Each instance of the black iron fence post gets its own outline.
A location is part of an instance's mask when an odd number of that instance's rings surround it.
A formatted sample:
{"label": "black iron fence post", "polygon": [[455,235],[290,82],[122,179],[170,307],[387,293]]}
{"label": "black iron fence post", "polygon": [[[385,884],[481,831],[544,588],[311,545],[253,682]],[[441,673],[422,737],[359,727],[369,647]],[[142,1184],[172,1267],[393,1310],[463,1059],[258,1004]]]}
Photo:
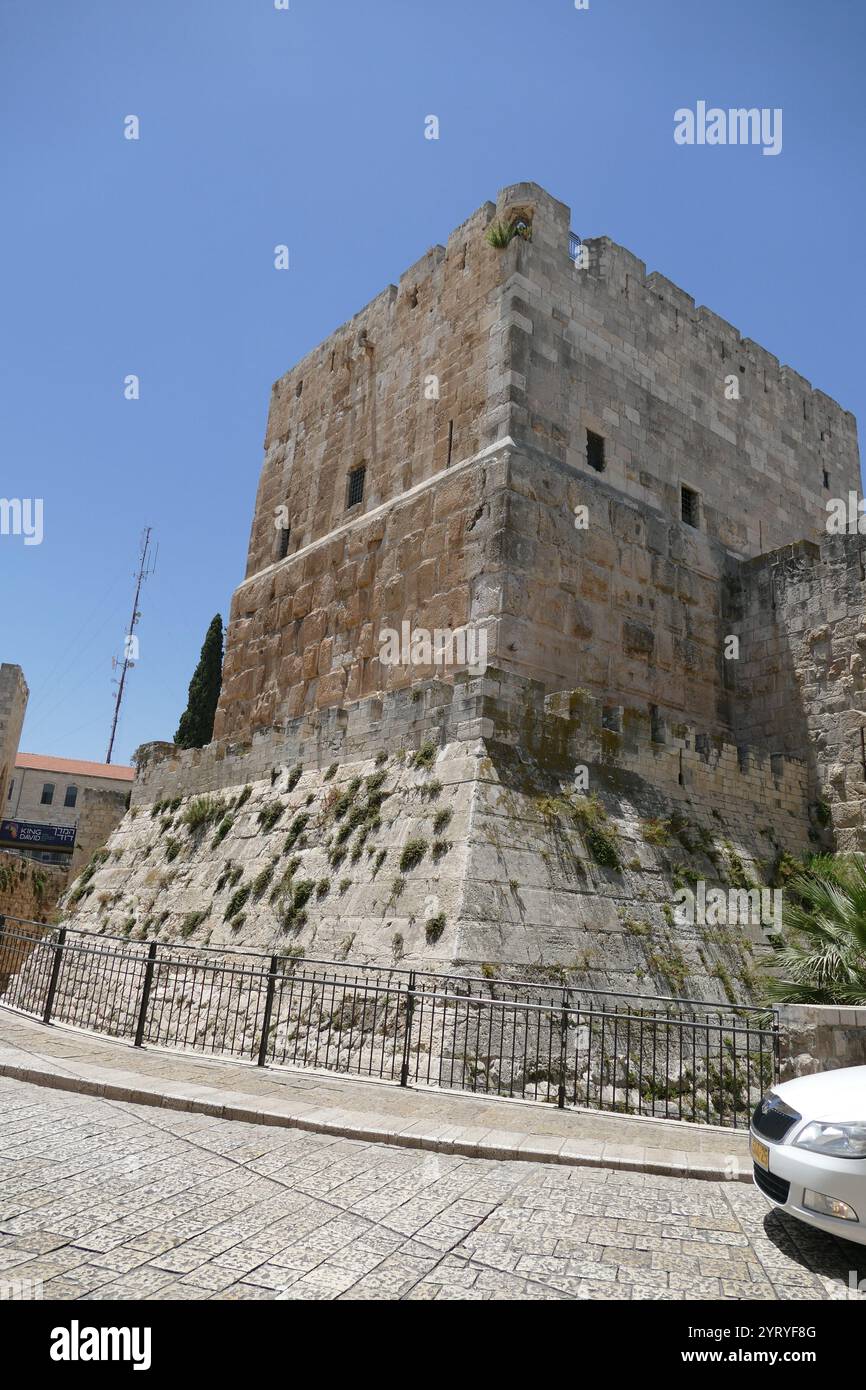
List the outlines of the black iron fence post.
{"label": "black iron fence post", "polygon": [[568,1014],[570,1005],[570,992],[565,990],[562,997],[562,1006],[560,1018],[560,1048],[559,1081],[557,1104],[560,1109],[565,1108],[566,1086]]}
{"label": "black iron fence post", "polygon": [[[291,1049],[274,1041],[278,1020],[294,1039],[293,1063],[314,1070],[324,1065],[412,1085],[445,1085],[502,1095],[537,1095],[543,1076],[546,1097],[561,1109],[578,1102],[601,1109],[633,1108],[632,1095],[637,1092],[637,1110],[683,1118],[684,1102],[690,1099],[692,1119],[700,1104],[708,1121],[739,1127],[757,1095],[784,1069],[787,1038],[777,1010],[631,995],[621,1004],[611,991],[560,990],[560,1002],[513,997],[532,982],[503,982],[508,998],[471,993],[475,981],[406,969],[357,967],[354,975],[345,963],[315,961],[309,975],[276,954],[248,969],[243,957],[183,957],[179,946],[166,955],[155,941],[132,947],[117,944],[119,938],[94,942],[91,934],[0,915],[0,992],[3,1007],[50,1024],[59,1004],[61,1021],[70,1020],[72,1002],[89,1000],[86,1028],[115,1027],[114,999],[119,988],[131,995],[119,1035],[143,1047],[154,997],[154,1038],[172,1046],[241,1055],[263,1067]],[[179,990],[186,990],[190,972],[197,989],[187,1023],[172,1021]],[[156,966],[165,964],[166,971],[153,998]],[[61,994],[60,983],[67,950],[73,953]],[[510,1065],[505,1042],[505,1019],[511,1019]],[[201,1036],[204,1010],[213,1035]],[[143,972],[137,1002],[134,996],[139,969]],[[387,1042],[393,1022],[393,1052]],[[417,1013],[419,1038],[413,1037]]]}
{"label": "black iron fence post", "polygon": [[134,1047],[141,1047],[143,1043],[144,1032],[157,952],[157,941],[149,943],[146,963],[134,1042]]}
{"label": "black iron fence post", "polygon": [[262,1024],[262,1032],[258,1052],[257,1065],[261,1067],[265,1066],[267,1056],[270,1030],[279,959],[276,955],[271,957],[268,972],[268,979]]}
{"label": "black iron fence post", "polygon": [[54,955],[45,1006],[43,1014],[43,1023],[50,1024],[51,1016],[61,967],[66,935],[66,928],[62,926],[59,930],[54,949]]}
{"label": "black iron fence post", "polygon": [[408,1085],[411,1047],[411,1033],[415,1002],[415,990],[416,976],[415,971],[410,971],[407,988],[407,1001],[403,1045],[403,1057],[400,1078],[400,1084],[403,1088]]}

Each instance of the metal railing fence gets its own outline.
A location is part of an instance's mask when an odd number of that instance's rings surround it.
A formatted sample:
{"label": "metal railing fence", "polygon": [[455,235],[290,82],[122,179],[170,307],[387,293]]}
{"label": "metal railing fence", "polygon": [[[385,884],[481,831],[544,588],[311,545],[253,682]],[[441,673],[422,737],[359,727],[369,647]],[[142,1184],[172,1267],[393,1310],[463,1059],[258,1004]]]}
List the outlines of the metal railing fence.
{"label": "metal railing fence", "polygon": [[581,989],[558,982],[509,980],[332,961],[112,937],[0,918],[0,1004],[23,1014],[145,1044],[278,1066],[354,1074],[398,1083],[675,1119],[743,1127],[760,1096],[779,1076],[778,1024],[772,1009]]}

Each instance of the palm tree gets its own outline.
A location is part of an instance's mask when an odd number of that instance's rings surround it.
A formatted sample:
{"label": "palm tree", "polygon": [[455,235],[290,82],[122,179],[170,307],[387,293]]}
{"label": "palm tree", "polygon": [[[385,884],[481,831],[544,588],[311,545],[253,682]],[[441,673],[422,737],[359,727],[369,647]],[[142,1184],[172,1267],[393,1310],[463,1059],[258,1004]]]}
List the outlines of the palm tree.
{"label": "palm tree", "polygon": [[866,859],[856,856],[814,855],[802,871],[788,879],[782,920],[787,943],[775,953],[773,974],[766,979],[768,994],[777,1002],[852,1005],[866,1004]]}

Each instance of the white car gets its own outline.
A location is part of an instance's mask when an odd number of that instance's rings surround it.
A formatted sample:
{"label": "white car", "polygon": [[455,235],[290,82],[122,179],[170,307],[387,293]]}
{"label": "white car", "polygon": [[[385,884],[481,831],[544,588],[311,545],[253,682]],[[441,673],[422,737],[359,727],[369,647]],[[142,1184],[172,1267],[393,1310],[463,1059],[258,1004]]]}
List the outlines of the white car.
{"label": "white car", "polygon": [[760,1191],[779,1207],[805,1223],[840,1237],[866,1245],[866,1065],[807,1075],[772,1087],[755,1109],[750,1126],[750,1150],[754,1165],[754,1180]]}

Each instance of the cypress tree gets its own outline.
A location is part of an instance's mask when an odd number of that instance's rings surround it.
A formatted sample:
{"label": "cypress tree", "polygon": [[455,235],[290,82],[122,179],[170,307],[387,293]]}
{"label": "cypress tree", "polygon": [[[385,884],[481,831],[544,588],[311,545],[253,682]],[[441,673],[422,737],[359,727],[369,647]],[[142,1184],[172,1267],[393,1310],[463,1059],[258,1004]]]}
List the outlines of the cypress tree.
{"label": "cypress tree", "polygon": [[216,709],[220,690],[223,649],[223,629],[221,616],[217,614],[211,622],[207,631],[198,663],[189,686],[187,707],[181,717],[174,739],[176,745],[183,748],[202,747],[211,741]]}

